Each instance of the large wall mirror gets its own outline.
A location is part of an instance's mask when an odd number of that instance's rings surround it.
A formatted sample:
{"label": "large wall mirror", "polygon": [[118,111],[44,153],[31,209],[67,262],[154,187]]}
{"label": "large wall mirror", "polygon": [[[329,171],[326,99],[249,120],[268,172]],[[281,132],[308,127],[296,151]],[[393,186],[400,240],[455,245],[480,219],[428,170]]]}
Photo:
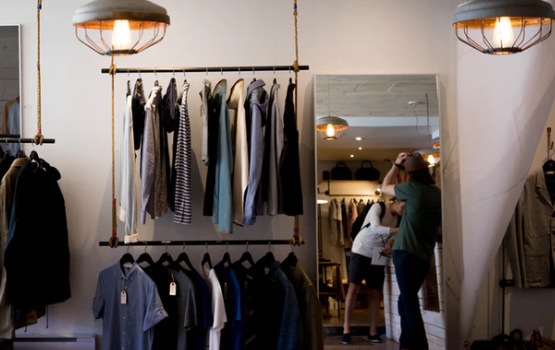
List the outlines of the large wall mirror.
{"label": "large wall mirror", "polygon": [[[20,135],[22,122],[21,93],[21,38],[19,25],[0,25],[0,108],[2,120],[0,133],[4,135]],[[2,146],[2,150],[5,151],[9,150],[15,156],[19,149],[20,145],[16,143]]]}
{"label": "large wall mirror", "polygon": [[[317,131],[317,164],[316,168],[319,266],[319,296],[325,312],[324,323],[328,335],[343,336],[342,341],[348,342],[342,332],[349,333],[351,342],[379,341],[375,333],[385,342],[387,338],[399,342],[401,335],[401,319],[398,307],[400,288],[392,259],[387,259],[385,247],[402,220],[407,201],[391,201],[393,196],[382,192],[383,180],[400,153],[420,153],[426,162],[426,170],[437,185],[437,211],[433,220],[437,220],[438,231],[433,232],[436,244],[430,259],[429,269],[418,295],[427,339],[431,349],[445,349],[441,232],[439,228],[441,215],[440,190],[441,184],[440,123],[437,75],[317,75],[315,79],[315,104]],[[412,181],[408,173],[400,170],[395,177],[395,184]],[[362,249],[365,255],[353,253]]]}

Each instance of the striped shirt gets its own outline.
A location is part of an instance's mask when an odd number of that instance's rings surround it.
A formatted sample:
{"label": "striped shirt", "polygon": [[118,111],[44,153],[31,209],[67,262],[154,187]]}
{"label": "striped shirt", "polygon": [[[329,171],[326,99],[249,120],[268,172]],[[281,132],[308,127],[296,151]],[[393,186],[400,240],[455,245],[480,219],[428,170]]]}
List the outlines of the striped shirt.
{"label": "striped shirt", "polygon": [[192,218],[191,185],[191,139],[189,115],[187,102],[188,92],[190,85],[185,81],[182,87],[182,93],[180,113],[179,131],[177,143],[175,163],[176,171],[175,196],[175,208],[174,223],[187,224],[191,224]]}

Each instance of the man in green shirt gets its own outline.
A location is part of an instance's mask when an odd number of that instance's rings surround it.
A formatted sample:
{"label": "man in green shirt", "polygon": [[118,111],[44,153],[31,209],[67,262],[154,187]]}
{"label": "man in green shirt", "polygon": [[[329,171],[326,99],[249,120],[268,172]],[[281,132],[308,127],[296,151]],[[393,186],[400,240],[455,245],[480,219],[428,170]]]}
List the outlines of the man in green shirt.
{"label": "man in green shirt", "polygon": [[[393,261],[400,291],[398,307],[401,318],[401,326],[400,349],[428,350],[428,345],[420,308],[418,293],[424,282],[430,267],[438,234],[441,224],[441,193],[429,171],[428,164],[419,153],[400,153],[392,168],[386,176],[383,183],[383,192],[406,202],[404,213],[400,225],[398,234],[393,247]],[[399,169],[403,169],[409,174],[409,182],[394,185]]]}

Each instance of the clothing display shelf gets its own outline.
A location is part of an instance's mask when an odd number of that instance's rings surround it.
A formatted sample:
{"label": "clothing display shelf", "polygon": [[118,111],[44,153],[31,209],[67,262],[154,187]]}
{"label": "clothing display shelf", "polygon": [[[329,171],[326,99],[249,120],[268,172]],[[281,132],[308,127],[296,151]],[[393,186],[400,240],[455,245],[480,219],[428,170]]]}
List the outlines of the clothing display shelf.
{"label": "clothing display shelf", "polygon": [[[294,66],[286,65],[280,66],[239,66],[217,67],[194,67],[156,68],[116,68],[116,74],[131,73],[152,73],[156,74],[161,73],[173,73],[171,74],[180,73],[212,73],[216,72],[220,73],[227,72],[237,72],[241,73],[263,71],[271,72],[284,71],[294,72]],[[299,65],[298,67],[300,71],[309,71],[309,65]],[[100,71],[104,74],[109,74],[110,70],[109,68],[104,68]]]}
{"label": "clothing display shelf", "polygon": [[[150,246],[206,246],[216,246],[239,245],[293,245],[291,240],[231,240],[227,241],[217,240],[210,240],[206,241],[143,241],[131,243],[121,243],[117,246],[139,246],[143,247]],[[109,246],[109,241],[101,241],[98,245],[102,247]],[[304,244],[304,241],[301,243]]]}
{"label": "clothing display shelf", "polygon": [[[323,180],[318,187],[318,193],[323,193],[328,196],[333,197],[373,197],[382,198],[382,192],[376,193],[380,187],[380,183],[377,181],[351,180]],[[328,188],[323,191],[320,189]]]}

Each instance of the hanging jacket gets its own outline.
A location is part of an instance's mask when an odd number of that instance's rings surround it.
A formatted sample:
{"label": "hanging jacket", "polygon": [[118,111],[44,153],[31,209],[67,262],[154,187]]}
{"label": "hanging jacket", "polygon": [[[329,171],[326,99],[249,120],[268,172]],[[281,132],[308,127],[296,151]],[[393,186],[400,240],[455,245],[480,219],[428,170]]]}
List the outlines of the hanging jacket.
{"label": "hanging jacket", "polygon": [[120,207],[119,214],[119,218],[124,224],[124,231],[125,243],[133,243],[139,241],[138,228],[137,192],[135,182],[136,177],[135,172],[135,164],[136,159],[134,149],[133,119],[132,110],[132,97],[130,94],[126,99],[123,128],[123,134],[121,146],[120,183],[120,196],[119,201]]}
{"label": "hanging jacket", "polygon": [[279,200],[278,189],[278,175],[280,158],[283,148],[284,141],[283,126],[283,122],[280,114],[278,94],[280,88],[280,84],[274,83],[270,93],[268,122],[266,123],[265,134],[265,148],[264,163],[262,181],[263,196],[264,200],[267,204],[267,214],[271,216],[283,214],[282,204]]}
{"label": "hanging jacket", "polygon": [[133,125],[134,147],[135,151],[139,150],[141,147],[144,129],[145,117],[145,109],[146,99],[144,91],[144,87],[141,79],[137,79],[134,88],[132,96],[132,107]]}
{"label": "hanging jacket", "polygon": [[213,222],[219,225],[219,234],[229,234],[233,233],[233,216],[232,193],[232,180],[231,180],[233,164],[233,159],[231,139],[230,122],[226,99],[227,81],[224,79],[217,84],[212,95],[211,104],[215,110],[219,112],[219,120],[218,145],[215,166],[215,181],[213,211]]}
{"label": "hanging jacket", "polygon": [[294,216],[303,214],[303,205],[299,151],[299,135],[295,119],[294,91],[296,87],[294,83],[290,83],[287,92],[284,116],[284,127],[285,143],[280,162],[280,184],[281,188],[280,192],[283,200],[283,211],[285,215]]}
{"label": "hanging jacket", "polygon": [[219,115],[221,106],[212,104],[211,83],[205,79],[200,95],[202,102],[201,110],[203,118],[203,162],[208,166],[203,211],[203,216],[213,216],[214,197],[216,172],[216,160],[218,152],[219,134]]}
{"label": "hanging jacket", "polygon": [[167,193],[166,168],[162,150],[162,136],[160,112],[162,100],[161,91],[161,87],[157,86],[153,90],[146,106],[146,112],[144,136],[142,152],[141,177],[142,175],[142,197],[141,220],[142,225],[146,223],[146,215],[148,212],[153,220],[160,218],[168,210]]}
{"label": "hanging jacket", "polygon": [[185,81],[182,86],[182,95],[180,100],[181,104],[179,130],[174,132],[178,134],[178,139],[174,143],[175,153],[174,168],[176,169],[175,176],[175,208],[174,223],[186,224],[190,224],[192,219],[191,182],[192,179],[191,174],[192,158],[191,137],[189,116],[188,107],[188,96],[189,84]]}
{"label": "hanging jacket", "polygon": [[259,79],[252,82],[249,86],[247,92],[247,99],[245,106],[247,121],[247,131],[249,147],[249,180],[245,202],[245,214],[243,222],[246,225],[253,225],[256,221],[256,216],[263,216],[263,205],[261,184],[262,172],[264,157],[264,127],[266,120],[266,116],[269,97],[267,92],[264,89],[265,84],[263,80]]}
{"label": "hanging jacket", "polygon": [[[60,303],[71,297],[69,278],[70,262],[68,240],[68,232],[64,198],[58,184],[61,176],[57,169],[51,166],[46,162],[41,160],[42,169],[38,169],[39,165],[35,162],[29,162],[22,167],[16,183],[4,264],[8,275],[8,300],[18,305],[24,306],[45,305]],[[30,271],[34,272],[31,279],[29,275]]]}
{"label": "hanging jacket", "polygon": [[[176,166],[177,147],[179,135],[180,111],[180,103],[178,103],[178,98],[176,80],[172,77],[163,100],[162,128],[164,131],[162,134],[162,146],[164,161],[164,165],[166,168],[166,176],[168,200],[168,207],[173,213],[175,209],[174,203],[175,199]],[[167,134],[173,132],[173,143],[171,169],[170,168],[168,138]]]}
{"label": "hanging jacket", "polygon": [[232,88],[228,101],[228,109],[235,112],[235,117],[231,133],[232,137],[232,142],[235,146],[233,173],[233,216],[234,222],[240,225],[243,224],[245,201],[245,195],[249,182],[249,161],[247,131],[246,118],[244,104],[245,100],[244,93],[244,79],[239,79]]}

